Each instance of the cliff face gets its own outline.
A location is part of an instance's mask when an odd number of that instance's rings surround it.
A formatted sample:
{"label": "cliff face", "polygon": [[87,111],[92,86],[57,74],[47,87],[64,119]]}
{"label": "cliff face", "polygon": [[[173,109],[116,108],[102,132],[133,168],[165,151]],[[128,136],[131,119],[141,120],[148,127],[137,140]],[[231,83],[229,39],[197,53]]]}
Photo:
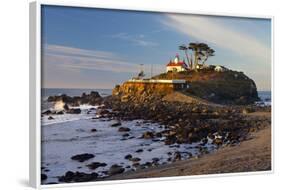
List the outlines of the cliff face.
{"label": "cliff face", "polygon": [[174,92],[175,90],[173,85],[168,83],[149,83],[131,82],[126,82],[121,85],[122,86],[117,85],[113,90],[113,91],[112,95],[121,97],[121,99],[124,103],[130,99],[137,99],[144,100],[148,98],[146,97],[160,97],[170,93]]}
{"label": "cliff face", "polygon": [[[190,87],[183,92],[191,95],[194,97],[198,97],[215,103],[226,104],[249,104],[253,103],[258,100],[257,88],[254,81],[241,72],[233,71],[230,70],[222,72],[217,72],[213,70],[204,69],[198,72],[192,71],[176,73],[168,72],[170,73],[163,73],[157,76],[154,76],[153,79],[185,79]],[[152,84],[138,83],[124,82],[121,86],[117,86],[113,91],[113,96],[118,96],[123,98],[122,101],[128,101],[130,97],[139,98],[139,97],[143,100],[148,97],[151,98],[151,96],[163,96],[171,93],[175,91],[172,84]]]}

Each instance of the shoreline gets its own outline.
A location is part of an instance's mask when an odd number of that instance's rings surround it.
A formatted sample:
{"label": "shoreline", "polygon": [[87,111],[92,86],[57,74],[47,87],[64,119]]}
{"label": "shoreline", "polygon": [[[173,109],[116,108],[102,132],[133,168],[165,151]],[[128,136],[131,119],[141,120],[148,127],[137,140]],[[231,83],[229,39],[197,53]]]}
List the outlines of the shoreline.
{"label": "shoreline", "polygon": [[[81,97],[70,97],[66,95],[49,97],[49,102],[64,102],[64,111],[41,113],[46,116],[56,114],[62,115],[70,113],[80,114],[82,112],[70,106],[81,105],[87,103],[91,105],[101,105],[94,112],[95,117],[91,120],[103,119],[110,121],[115,121],[115,126],[111,125],[111,127],[117,127],[118,134],[125,135],[121,140],[130,140],[132,135],[127,132],[134,129],[127,126],[122,126],[123,122],[128,122],[140,119],[144,121],[144,125],[148,121],[152,123],[157,123],[163,127],[160,131],[143,130],[140,134],[132,136],[138,140],[139,136],[144,140],[148,140],[152,142],[161,142],[162,146],[169,147],[188,145],[194,143],[198,143],[197,149],[200,153],[189,156],[186,160],[184,152],[174,151],[165,156],[166,162],[158,162],[164,154],[157,155],[158,161],[150,160],[144,162],[139,160],[131,161],[133,165],[129,167],[130,171],[124,168],[126,167],[118,162],[108,165],[109,169],[104,170],[105,174],[110,176],[98,177],[97,170],[90,170],[86,173],[75,170],[66,171],[65,175],[59,177],[59,183],[86,181],[98,181],[119,179],[127,179],[149,177],[163,177],[204,174],[204,170],[199,170],[197,163],[200,163],[199,166],[208,164],[213,157],[220,157],[221,151],[228,149],[235,150],[247,142],[252,134],[269,129],[271,124],[271,107],[260,107],[253,105],[241,105],[237,106],[229,105],[219,105],[211,103],[182,94],[177,94],[172,98],[168,96],[161,97],[157,96],[131,97],[127,99],[118,96],[102,97],[96,92],[92,92],[88,95],[83,93]],[[215,169],[205,174],[227,173],[227,170],[216,166],[207,166]],[[208,145],[216,146],[215,151],[208,151]],[[256,171],[261,169],[258,165],[252,170]],[[243,169],[246,171],[252,171],[249,167]],[[91,153],[96,154],[95,150],[84,153]],[[261,168],[264,170],[272,167],[267,165],[267,167]],[[233,158],[237,155],[227,153]],[[270,138],[271,137],[267,137],[267,141],[271,144]],[[229,172],[236,172],[229,167]],[[114,174],[110,174],[111,169],[115,171]],[[197,167],[199,171],[191,169]],[[77,131],[85,131],[82,128]],[[234,162],[240,163],[239,159]],[[142,148],[141,152],[146,151]],[[138,128],[136,124],[135,130]]]}
{"label": "shoreline", "polygon": [[239,145],[222,147],[211,153],[203,155],[198,158],[193,158],[186,160],[178,161],[170,164],[162,165],[157,166],[153,168],[141,169],[137,171],[131,172],[126,172],[122,174],[117,175],[106,178],[103,180],[119,180],[132,179],[151,178],[162,177],[185,176],[189,176],[211,174],[236,173],[248,172],[261,171],[270,171],[272,166],[271,165],[271,126],[266,126],[265,128],[255,132],[251,132],[247,140],[242,141]]}

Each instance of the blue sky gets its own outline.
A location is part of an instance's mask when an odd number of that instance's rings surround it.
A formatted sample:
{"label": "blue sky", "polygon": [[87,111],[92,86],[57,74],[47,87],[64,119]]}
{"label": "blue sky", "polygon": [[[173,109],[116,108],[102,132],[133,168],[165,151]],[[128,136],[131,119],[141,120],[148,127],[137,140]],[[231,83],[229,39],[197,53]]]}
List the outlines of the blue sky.
{"label": "blue sky", "polygon": [[165,71],[165,66],[178,52],[183,57],[183,52],[178,51],[178,46],[184,43],[195,42],[205,42],[216,51],[216,55],[208,60],[207,64],[223,65],[231,69],[242,71],[255,81],[259,90],[270,90],[271,82],[271,21],[267,19],[257,19],[192,15],[110,10],[104,9],[93,9],[55,6],[43,6],[42,11],[42,43],[43,87],[52,88],[112,88],[135,75],[139,72],[140,64],[144,64],[146,75],[150,78],[152,65],[154,75]]}

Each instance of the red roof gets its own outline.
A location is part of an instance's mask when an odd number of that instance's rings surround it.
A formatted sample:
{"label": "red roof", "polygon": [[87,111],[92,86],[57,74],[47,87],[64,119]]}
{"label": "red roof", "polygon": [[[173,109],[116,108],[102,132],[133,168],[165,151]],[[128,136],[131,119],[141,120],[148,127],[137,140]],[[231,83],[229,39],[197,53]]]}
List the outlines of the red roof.
{"label": "red roof", "polygon": [[179,61],[178,63],[170,62],[166,65],[169,66],[181,66],[187,68],[187,66],[185,62],[183,61]]}

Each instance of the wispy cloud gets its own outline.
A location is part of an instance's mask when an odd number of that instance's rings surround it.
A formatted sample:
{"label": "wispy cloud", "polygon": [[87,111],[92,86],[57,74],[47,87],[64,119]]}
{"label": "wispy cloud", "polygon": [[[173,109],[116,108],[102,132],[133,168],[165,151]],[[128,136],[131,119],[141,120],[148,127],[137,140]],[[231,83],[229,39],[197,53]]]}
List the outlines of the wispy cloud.
{"label": "wispy cloud", "polygon": [[133,44],[138,46],[151,47],[158,46],[158,43],[150,41],[145,39],[145,35],[141,34],[135,35],[130,35],[126,33],[119,33],[117,34],[111,35],[112,38],[121,39],[129,42]]}
{"label": "wispy cloud", "polygon": [[[140,68],[139,64],[126,59],[120,55],[109,51],[90,50],[58,45],[47,44],[43,46],[42,56],[43,86],[46,87],[52,87],[61,88],[59,87],[76,88],[112,88],[115,84],[123,82],[138,73]],[[154,64],[153,67],[154,74],[156,74],[164,71],[166,65],[160,64]],[[150,73],[150,64],[145,62],[144,67],[146,74]]]}
{"label": "wispy cloud", "polygon": [[120,56],[111,52],[94,50],[89,50],[57,45],[45,45],[43,49],[43,63],[46,64],[51,65],[54,67],[65,69],[80,71],[81,70],[96,70],[116,72],[127,72],[129,73],[136,72],[137,67],[136,64],[129,62]]}
{"label": "wispy cloud", "polygon": [[224,24],[220,22],[216,22],[215,19],[209,18],[205,16],[191,15],[188,16],[184,15],[167,15],[166,19],[161,21],[166,25],[174,29],[179,32],[195,38],[202,41],[213,44],[226,49],[230,50],[238,55],[243,56],[251,57],[255,60],[258,60],[268,64],[270,64],[270,48],[263,44],[259,40],[248,34],[244,33],[231,29]]}

